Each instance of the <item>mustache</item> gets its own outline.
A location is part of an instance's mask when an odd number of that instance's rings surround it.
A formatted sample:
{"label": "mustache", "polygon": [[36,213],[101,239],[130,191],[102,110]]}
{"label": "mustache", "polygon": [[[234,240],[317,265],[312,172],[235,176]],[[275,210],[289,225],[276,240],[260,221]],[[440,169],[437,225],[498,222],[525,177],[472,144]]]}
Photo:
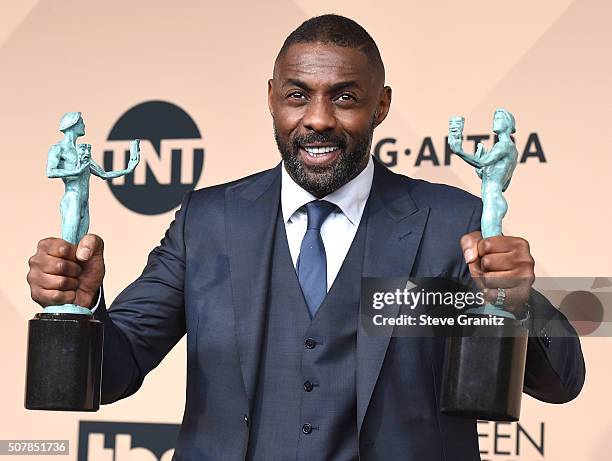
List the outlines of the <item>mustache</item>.
{"label": "mustache", "polygon": [[299,149],[302,145],[306,144],[319,143],[326,143],[336,145],[341,149],[343,149],[346,147],[347,143],[345,139],[339,136],[330,134],[310,133],[302,135],[296,135],[292,141],[292,145],[295,150]]}

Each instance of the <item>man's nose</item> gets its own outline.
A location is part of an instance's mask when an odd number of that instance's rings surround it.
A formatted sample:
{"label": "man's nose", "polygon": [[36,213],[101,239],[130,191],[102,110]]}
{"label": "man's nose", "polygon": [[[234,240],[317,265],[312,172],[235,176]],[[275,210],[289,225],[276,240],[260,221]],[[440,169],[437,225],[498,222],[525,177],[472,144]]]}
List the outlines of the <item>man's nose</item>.
{"label": "man's nose", "polygon": [[322,132],[334,129],[336,126],[336,119],[334,113],[333,102],[321,98],[317,98],[311,100],[306,109],[302,122],[305,128],[318,132]]}

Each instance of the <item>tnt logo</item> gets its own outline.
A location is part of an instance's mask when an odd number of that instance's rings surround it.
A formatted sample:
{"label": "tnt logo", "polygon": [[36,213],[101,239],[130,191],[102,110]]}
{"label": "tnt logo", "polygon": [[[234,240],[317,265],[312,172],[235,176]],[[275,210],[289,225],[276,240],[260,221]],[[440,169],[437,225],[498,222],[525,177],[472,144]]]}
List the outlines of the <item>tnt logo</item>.
{"label": "tnt logo", "polygon": [[202,173],[204,158],[204,151],[200,131],[190,116],[181,108],[171,103],[163,101],[149,101],[133,107],[120,117],[111,130],[103,151],[103,164],[106,171],[125,169],[129,158],[129,140],[140,138],[141,161],[133,173],[107,182],[114,196],[125,206],[135,212],[148,215],[164,213],[179,205],[184,195],[195,187]]}
{"label": "tnt logo", "polygon": [[90,421],[80,421],[79,432],[78,461],[171,461],[180,426],[172,424],[96,422]]}

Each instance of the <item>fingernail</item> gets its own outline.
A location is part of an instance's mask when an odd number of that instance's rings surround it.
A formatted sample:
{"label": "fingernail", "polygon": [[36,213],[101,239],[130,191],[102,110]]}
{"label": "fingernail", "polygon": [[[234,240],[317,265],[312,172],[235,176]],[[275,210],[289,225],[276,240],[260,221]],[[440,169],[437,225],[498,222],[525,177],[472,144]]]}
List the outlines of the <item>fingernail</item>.
{"label": "fingernail", "polygon": [[467,249],[466,251],[465,249],[464,255],[466,262],[469,263],[474,259],[474,253],[472,249]]}
{"label": "fingernail", "polygon": [[82,248],[78,251],[77,256],[78,258],[82,260],[88,260],[91,255],[91,250],[88,248]]}

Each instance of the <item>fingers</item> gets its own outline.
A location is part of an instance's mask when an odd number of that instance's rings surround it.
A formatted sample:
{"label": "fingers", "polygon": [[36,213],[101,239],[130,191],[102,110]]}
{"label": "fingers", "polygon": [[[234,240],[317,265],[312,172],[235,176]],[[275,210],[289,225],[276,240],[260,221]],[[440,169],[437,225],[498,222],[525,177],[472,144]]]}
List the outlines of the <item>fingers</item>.
{"label": "fingers", "polygon": [[47,274],[41,273],[38,279],[38,285],[41,289],[55,291],[53,290],[62,291],[76,291],[78,287],[79,283],[78,278],[68,277],[57,275]]}
{"label": "fingers", "polygon": [[72,290],[70,291],[48,290],[37,287],[31,287],[31,298],[38,304],[43,307],[46,307],[50,305],[73,304],[76,297],[76,291]]}
{"label": "fingers", "polygon": [[[44,307],[51,305],[73,303],[76,296],[76,292],[79,284],[78,278],[64,274],[77,275],[81,270],[79,266],[73,262],[49,256],[45,258],[39,255],[37,260],[34,256],[30,260],[30,270],[27,275],[27,280],[30,287],[32,299],[40,305]],[[44,271],[56,272],[56,274],[46,272]],[[43,259],[42,263],[38,259]]]}
{"label": "fingers", "polygon": [[481,287],[490,289],[503,288],[507,289],[520,286],[531,285],[532,281],[530,277],[519,277],[514,275],[515,271],[499,271],[495,272],[484,272],[475,280]]}
{"label": "fingers", "polygon": [[75,278],[81,274],[82,268],[78,263],[68,260],[48,255],[37,254],[36,254],[30,258],[29,263],[31,271],[39,271],[40,273],[64,276]]}
{"label": "fingers", "polygon": [[77,277],[81,274],[82,270],[75,258],[76,246],[57,238],[49,238],[40,241],[36,252],[28,261],[30,269],[27,275],[27,280],[30,286],[32,299],[42,306],[71,303],[75,300],[78,283]]}
{"label": "fingers", "polygon": [[524,238],[501,235],[490,237],[479,242],[478,247],[478,251],[481,256],[490,253],[505,253],[515,251],[524,251],[529,253],[530,249],[529,244]]}
{"label": "fingers", "polygon": [[513,268],[513,260],[503,253],[488,253],[481,257],[481,261],[480,261],[483,272],[502,272],[511,271]]}
{"label": "fingers", "polygon": [[37,252],[29,260],[30,271],[72,277],[78,277],[81,272],[81,268],[76,261],[75,254],[75,246],[61,239],[52,238],[39,241]]}
{"label": "fingers", "polygon": [[47,238],[39,241],[37,249],[37,254],[40,253],[64,259],[76,261],[75,253],[76,251],[76,246],[69,243],[62,239],[56,238]]}
{"label": "fingers", "polygon": [[86,234],[80,241],[76,250],[76,258],[80,261],[88,261],[93,255],[102,254],[104,247],[104,243],[102,239],[98,236],[94,234]]}
{"label": "fingers", "polygon": [[43,307],[51,305],[70,304],[74,303],[78,294],[82,298],[92,295],[99,287],[104,274],[103,252],[104,244],[100,236],[89,234],[82,238],[78,245],[73,245],[61,239],[53,238],[44,239],[39,242],[37,252],[29,260],[30,269],[27,275],[27,280],[30,287],[32,299]]}
{"label": "fingers", "polygon": [[493,305],[497,299],[498,288],[504,289],[506,296],[503,304],[503,308],[520,316],[524,315],[525,305],[529,298],[535,277],[534,268],[535,263],[530,251],[528,242],[522,238],[506,236],[497,236],[481,240],[478,244],[478,249],[480,256],[480,264],[483,271],[481,285],[486,286],[485,300]]}
{"label": "fingers", "polygon": [[523,282],[527,282],[532,285],[535,276],[534,271],[535,262],[531,254],[528,242],[522,238],[506,236],[489,237],[478,243],[478,250],[481,257],[481,266],[488,277],[493,273],[498,277],[519,279]]}

